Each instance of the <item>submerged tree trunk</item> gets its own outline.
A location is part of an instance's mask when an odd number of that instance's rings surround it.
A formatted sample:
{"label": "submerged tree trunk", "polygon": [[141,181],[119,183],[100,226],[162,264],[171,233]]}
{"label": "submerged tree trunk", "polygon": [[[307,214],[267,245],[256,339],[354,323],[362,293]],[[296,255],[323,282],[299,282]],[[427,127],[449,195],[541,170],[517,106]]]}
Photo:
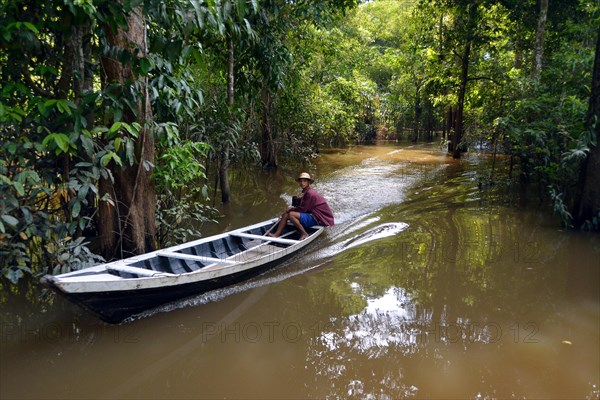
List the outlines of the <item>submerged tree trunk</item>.
{"label": "submerged tree trunk", "polygon": [[446,134],[445,138],[447,141],[447,150],[449,154],[453,152],[454,120],[455,122],[454,115],[455,113],[453,107],[449,107],[449,108],[446,114],[446,121],[445,125],[446,129]]}
{"label": "submerged tree trunk", "polygon": [[420,87],[417,87],[415,94],[414,112],[413,131],[413,135],[412,142],[416,143],[418,141],[420,126],[420,122],[422,111],[420,95]]}
{"label": "submerged tree trunk", "polygon": [[453,140],[452,141],[452,152],[453,158],[460,158],[461,154],[461,143],[463,135],[463,124],[464,104],[466,91],[468,72],[468,59],[470,52],[470,40],[466,45],[463,59],[461,75],[461,84],[460,82],[458,101],[455,116]]}
{"label": "submerged tree trunk", "polygon": [[[143,127],[136,138],[130,137],[135,143],[135,164],[122,167],[110,164],[114,182],[103,178],[100,183],[100,196],[109,195],[111,201],[101,201],[99,208],[99,224],[101,253],[106,259],[120,258],[135,254],[141,254],[154,249],[156,229],[155,222],[156,196],[151,176],[154,159],[154,142],[149,129],[149,124],[153,119],[147,85],[147,78],[137,77],[130,64],[124,64],[117,60],[102,56],[101,62],[104,74],[103,79],[105,85],[116,83],[122,93],[114,93],[118,96],[129,96],[128,92],[134,85],[137,91],[136,111],[124,110],[123,121],[128,123],[137,122]],[[113,31],[110,26],[102,27],[110,46],[135,54],[135,49],[142,58],[146,55],[146,28],[141,8],[134,8],[130,13],[127,21],[128,29],[119,28]]]}
{"label": "submerged tree trunk", "polygon": [[595,145],[591,145],[589,153],[581,167],[574,208],[572,213],[575,227],[580,228],[586,221],[590,221],[595,217],[600,217],[600,32],[599,30],[597,41],[595,59],[592,77],[592,87],[589,105],[587,123],[588,128],[593,130],[592,134],[595,136]]}
{"label": "submerged tree trunk", "polygon": [[[227,47],[228,53],[227,68],[227,100],[229,116],[229,120],[228,129],[233,130],[233,118],[234,90],[234,50],[233,39],[230,32],[227,36]],[[228,177],[228,170],[230,163],[230,146],[227,141],[222,144],[219,166],[219,171],[221,194],[221,200],[224,205],[230,201],[230,187]],[[233,132],[229,132],[229,138],[234,137]]]}
{"label": "submerged tree trunk", "polygon": [[464,105],[468,80],[468,72],[470,57],[472,43],[476,21],[476,15],[477,3],[471,3],[467,5],[467,23],[464,49],[461,58],[461,74],[457,107],[456,111],[455,128],[453,139],[453,158],[460,158],[462,150],[461,142],[463,137]]}
{"label": "submerged tree trunk", "polygon": [[538,20],[538,26],[536,36],[536,43],[534,61],[533,76],[534,80],[538,80],[542,70],[543,56],[543,51],[546,25],[549,2],[549,0],[540,0],[540,12]]}
{"label": "submerged tree trunk", "polygon": [[260,149],[261,149],[261,159],[263,167],[270,169],[277,167],[277,161],[270,117],[271,105],[272,101],[268,86],[264,81],[261,93],[262,105],[262,120],[261,122],[262,138]]}

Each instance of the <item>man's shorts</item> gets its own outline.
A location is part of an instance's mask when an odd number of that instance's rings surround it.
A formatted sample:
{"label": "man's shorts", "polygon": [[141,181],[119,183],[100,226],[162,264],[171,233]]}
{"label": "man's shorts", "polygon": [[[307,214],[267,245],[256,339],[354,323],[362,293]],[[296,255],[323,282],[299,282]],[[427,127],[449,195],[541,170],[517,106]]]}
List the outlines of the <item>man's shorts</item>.
{"label": "man's shorts", "polygon": [[317,221],[314,218],[311,213],[305,213],[301,212],[300,215],[300,222],[304,228],[309,228],[315,225],[318,225]]}

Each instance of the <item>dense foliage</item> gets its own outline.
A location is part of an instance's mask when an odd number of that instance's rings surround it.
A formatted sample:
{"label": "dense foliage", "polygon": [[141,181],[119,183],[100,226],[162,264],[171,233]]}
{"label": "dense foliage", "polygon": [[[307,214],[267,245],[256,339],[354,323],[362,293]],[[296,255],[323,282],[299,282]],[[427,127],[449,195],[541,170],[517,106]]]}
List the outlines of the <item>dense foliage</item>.
{"label": "dense foliage", "polygon": [[[83,267],[101,260],[89,246],[98,231],[98,210],[104,205],[116,210],[115,204],[124,200],[101,189],[103,182],[114,182],[115,176],[129,167],[151,171],[155,163],[140,157],[140,140],[145,130],[152,130],[158,146],[183,148],[177,127],[182,114],[192,115],[201,98],[199,91],[190,91],[184,66],[198,46],[184,46],[183,35],[170,36],[156,29],[149,35],[150,47],[157,49],[151,54],[142,54],[136,49],[110,42],[118,30],[129,30],[128,19],[138,5],[107,2],[11,2],[3,3],[0,13],[0,55],[1,65],[0,120],[2,127],[0,174],[0,251],[2,262],[2,283],[16,282],[24,275],[62,272]],[[148,4],[148,13],[178,20],[170,33],[185,31],[186,15],[173,8],[166,13],[151,9],[162,4]],[[160,118],[144,121],[138,104],[147,101],[141,93],[144,86],[152,89],[152,107]],[[126,79],[119,81],[109,79],[105,59],[126,66],[134,80]],[[159,158],[156,173],[159,192],[172,190],[162,179],[170,165]],[[194,170],[188,174],[190,178],[204,178],[202,170]],[[197,155],[206,149],[195,145],[190,147]],[[126,227],[127,214],[119,227]],[[179,96],[188,89],[187,96]],[[196,10],[200,19],[202,10]]]}

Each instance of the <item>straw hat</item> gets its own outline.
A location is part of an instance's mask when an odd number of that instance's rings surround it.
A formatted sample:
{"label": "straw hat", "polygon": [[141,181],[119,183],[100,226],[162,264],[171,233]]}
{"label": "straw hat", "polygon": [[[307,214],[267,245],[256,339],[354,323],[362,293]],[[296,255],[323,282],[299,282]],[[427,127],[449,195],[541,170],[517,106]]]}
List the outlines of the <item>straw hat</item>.
{"label": "straw hat", "polygon": [[312,184],[314,181],[308,173],[304,172],[303,172],[298,176],[297,181],[299,181],[301,179],[308,179]]}

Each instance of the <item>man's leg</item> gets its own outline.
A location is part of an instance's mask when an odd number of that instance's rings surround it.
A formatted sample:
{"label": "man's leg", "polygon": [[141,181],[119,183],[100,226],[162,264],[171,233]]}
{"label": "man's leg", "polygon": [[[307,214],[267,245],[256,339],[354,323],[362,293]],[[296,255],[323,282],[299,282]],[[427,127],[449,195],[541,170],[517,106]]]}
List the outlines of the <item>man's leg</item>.
{"label": "man's leg", "polygon": [[300,221],[300,213],[296,211],[293,211],[289,213],[289,219],[300,232],[301,234],[299,240],[303,240],[308,237],[308,234],[303,226]]}
{"label": "man's leg", "polygon": [[287,211],[282,214],[276,230],[274,233],[269,233],[268,236],[275,237],[279,237],[281,234],[286,224],[289,217],[289,213]]}

